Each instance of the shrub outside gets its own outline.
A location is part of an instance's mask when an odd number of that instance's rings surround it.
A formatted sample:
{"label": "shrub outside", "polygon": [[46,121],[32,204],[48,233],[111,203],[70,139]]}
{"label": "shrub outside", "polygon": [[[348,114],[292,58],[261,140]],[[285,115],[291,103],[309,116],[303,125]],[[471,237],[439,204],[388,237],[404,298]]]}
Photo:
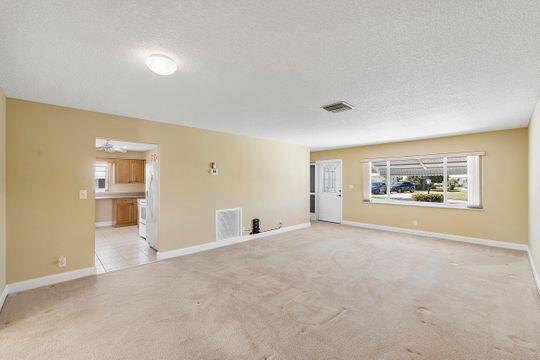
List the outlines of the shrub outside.
{"label": "shrub outside", "polygon": [[444,195],[439,193],[435,193],[427,194],[415,193],[417,194],[413,194],[412,199],[413,201],[426,202],[433,202],[442,203],[444,200]]}

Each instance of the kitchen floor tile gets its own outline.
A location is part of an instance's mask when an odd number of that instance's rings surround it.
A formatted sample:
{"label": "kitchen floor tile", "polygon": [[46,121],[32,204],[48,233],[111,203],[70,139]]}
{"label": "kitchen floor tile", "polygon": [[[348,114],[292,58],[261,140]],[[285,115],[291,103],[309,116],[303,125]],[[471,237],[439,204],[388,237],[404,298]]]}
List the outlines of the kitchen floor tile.
{"label": "kitchen floor tile", "polygon": [[96,271],[98,274],[148,263],[156,260],[156,251],[149,247],[148,243],[138,235],[138,226],[131,226],[129,227],[116,228],[110,227],[96,229],[95,246],[95,252],[96,256],[95,263]]}

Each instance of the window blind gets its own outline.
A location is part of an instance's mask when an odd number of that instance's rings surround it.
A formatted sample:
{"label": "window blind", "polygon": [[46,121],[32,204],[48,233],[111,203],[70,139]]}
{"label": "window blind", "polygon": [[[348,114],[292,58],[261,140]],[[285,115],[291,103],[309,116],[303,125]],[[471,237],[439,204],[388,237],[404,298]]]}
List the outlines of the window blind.
{"label": "window blind", "polygon": [[362,163],[362,175],[363,173],[362,186],[363,200],[366,201],[370,201],[371,193],[371,164],[372,163],[368,162],[366,163]]}
{"label": "window blind", "polygon": [[481,171],[481,157],[477,155],[473,155],[471,156],[467,156],[467,168],[469,180],[469,191],[467,207],[472,208],[482,208],[482,201],[481,196],[482,192]]}

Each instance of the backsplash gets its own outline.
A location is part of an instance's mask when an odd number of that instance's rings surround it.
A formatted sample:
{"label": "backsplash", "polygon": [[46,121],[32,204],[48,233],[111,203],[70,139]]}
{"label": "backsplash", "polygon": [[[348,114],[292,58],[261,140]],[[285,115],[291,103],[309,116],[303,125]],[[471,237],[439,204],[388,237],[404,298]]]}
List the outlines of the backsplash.
{"label": "backsplash", "polygon": [[118,184],[110,183],[109,186],[109,191],[107,192],[118,193],[124,193],[141,192],[145,192],[145,185],[144,183],[122,184]]}

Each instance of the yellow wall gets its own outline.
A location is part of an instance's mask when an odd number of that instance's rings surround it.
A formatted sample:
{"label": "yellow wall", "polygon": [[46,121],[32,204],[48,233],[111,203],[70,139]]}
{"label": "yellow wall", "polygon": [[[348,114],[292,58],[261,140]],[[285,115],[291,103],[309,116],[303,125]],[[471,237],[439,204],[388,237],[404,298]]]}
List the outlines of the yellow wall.
{"label": "yellow wall", "polygon": [[4,290],[6,283],[6,131],[6,99],[1,87],[0,90],[0,293]]}
{"label": "yellow wall", "polygon": [[[243,207],[244,226],[249,227],[251,217],[261,217],[263,227],[275,227],[280,219],[286,226],[309,222],[309,151],[306,147],[186,127],[54,106],[13,99],[7,99],[7,231],[7,283],[93,266],[95,205],[93,186],[93,164],[96,158],[95,137],[158,144],[160,157],[160,197],[158,243],[160,252],[215,241],[215,209]],[[68,266],[61,270],[56,266],[57,257],[67,255]],[[208,171],[210,162],[216,162],[219,168],[219,176],[209,176]],[[78,200],[78,189],[88,189],[89,200]]]}
{"label": "yellow wall", "polygon": [[540,271],[540,99],[537,104],[529,125],[529,248],[537,271]]}
{"label": "yellow wall", "polygon": [[[528,197],[527,193],[528,175],[528,136],[527,129],[511,130],[415,141],[349,148],[338,150],[315,152],[311,154],[311,161],[327,159],[343,159],[343,219],[352,221],[435,232],[517,243],[528,243]],[[483,160],[483,210],[472,210],[366,203],[362,202],[362,174],[360,161],[365,158],[392,156],[400,156],[467,151],[485,151],[486,155]],[[348,184],[354,185],[354,189],[348,190]],[[413,226],[413,220],[418,220],[418,226]]]}

